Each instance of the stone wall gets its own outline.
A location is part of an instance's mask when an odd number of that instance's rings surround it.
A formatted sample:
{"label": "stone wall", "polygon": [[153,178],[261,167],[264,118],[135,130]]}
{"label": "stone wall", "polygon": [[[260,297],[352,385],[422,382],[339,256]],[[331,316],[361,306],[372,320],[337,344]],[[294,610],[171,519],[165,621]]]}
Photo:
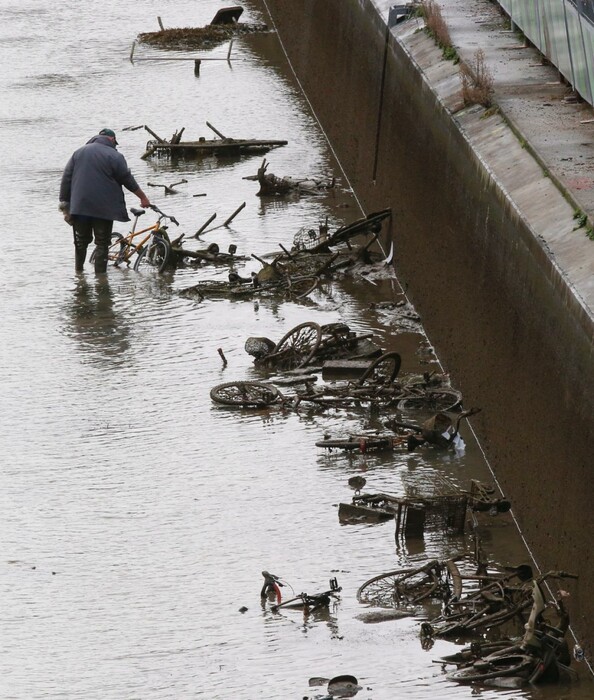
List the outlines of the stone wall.
{"label": "stone wall", "polygon": [[[380,98],[387,33],[384,21],[371,0],[266,0],[266,5],[296,73],[366,212],[392,206],[397,275],[419,312],[429,337],[456,386],[463,391],[466,406],[480,406],[483,410],[472,422],[541,569],[577,570],[580,576],[573,598],[573,626],[586,632],[594,621],[594,601],[589,594],[589,581],[594,572],[591,542],[593,490],[591,482],[594,404],[593,322],[589,311],[583,307],[517,201],[513,201],[474,144],[487,148],[494,137],[515,139],[500,117],[486,119],[479,109],[454,115],[459,84],[453,64],[443,61],[433,42],[423,32],[409,33],[406,44],[389,35],[384,88]],[[499,168],[513,172],[517,159],[530,157],[528,153],[509,145],[509,155],[496,148]],[[554,202],[548,193],[537,208],[545,220],[557,216],[566,204]],[[534,193],[523,193],[529,203],[543,189],[537,181]],[[446,86],[447,100],[438,94],[434,85]],[[375,152],[380,107],[379,149]]]}

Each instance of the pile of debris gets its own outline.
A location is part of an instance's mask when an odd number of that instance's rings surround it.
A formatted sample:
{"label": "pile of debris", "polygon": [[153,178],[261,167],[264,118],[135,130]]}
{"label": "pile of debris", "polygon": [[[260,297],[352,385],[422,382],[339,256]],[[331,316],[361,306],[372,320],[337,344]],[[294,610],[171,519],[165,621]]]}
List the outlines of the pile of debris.
{"label": "pile of debris", "polygon": [[232,39],[237,35],[255,33],[268,31],[268,25],[261,23],[239,23],[239,18],[243,12],[243,8],[239,6],[232,6],[218,11],[210,24],[202,27],[171,28],[167,29],[163,28],[159,31],[138,34],[138,41],[161,49],[210,49]]}

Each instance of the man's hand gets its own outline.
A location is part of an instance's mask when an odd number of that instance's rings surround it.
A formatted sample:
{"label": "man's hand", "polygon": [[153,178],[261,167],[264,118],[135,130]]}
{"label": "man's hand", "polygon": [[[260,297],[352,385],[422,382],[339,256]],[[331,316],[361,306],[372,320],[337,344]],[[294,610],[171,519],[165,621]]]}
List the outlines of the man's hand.
{"label": "man's hand", "polygon": [[150,201],[142,189],[139,188],[133,192],[140,200],[140,206],[146,209],[151,207]]}
{"label": "man's hand", "polygon": [[69,208],[69,203],[65,201],[60,201],[58,208],[60,212],[62,212],[64,220],[68,224],[72,226],[73,222],[72,216],[70,215]]}

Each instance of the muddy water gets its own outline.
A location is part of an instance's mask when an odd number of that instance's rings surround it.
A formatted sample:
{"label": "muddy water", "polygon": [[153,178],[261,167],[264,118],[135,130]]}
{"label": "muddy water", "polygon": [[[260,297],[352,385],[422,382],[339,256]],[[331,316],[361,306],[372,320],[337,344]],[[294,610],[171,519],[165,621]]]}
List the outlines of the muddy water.
{"label": "muddy water", "polygon": [[[114,128],[134,174],[156,204],[176,217],[188,239],[215,212],[217,226],[246,201],[246,206],[231,224],[203,235],[203,243],[234,244],[245,257],[288,246],[297,231],[327,218],[333,227],[360,217],[357,202],[287,70],[274,35],[248,37],[235,42],[232,62],[204,62],[198,79],[191,61],[128,61],[135,34],[156,29],[159,15],[166,26],[205,25],[220,5],[213,0],[172,2],[143,0],[130,4],[39,0],[5,0],[0,11],[0,56],[3,61],[0,148],[3,155],[5,231],[1,304],[3,325],[0,517],[2,521],[0,686],[2,698],[282,698],[323,696],[326,686],[309,687],[307,679],[349,673],[360,678],[362,698],[468,697],[470,690],[447,683],[433,659],[453,648],[444,641],[423,652],[418,639],[418,619],[367,625],[353,593],[371,575],[436,556],[442,558],[469,545],[467,539],[436,538],[395,544],[393,524],[340,526],[336,504],[351,497],[347,478],[364,473],[370,488],[404,494],[445,477],[465,488],[471,478],[492,479],[469,430],[465,430],[466,452],[459,456],[423,452],[349,456],[324,453],[313,444],[324,435],[356,430],[366,418],[357,412],[317,415],[215,408],[208,395],[213,384],[243,378],[260,378],[242,344],[250,334],[278,339],[297,323],[344,321],[360,332],[374,332],[380,346],[404,353],[404,372],[432,369],[431,355],[422,334],[398,332],[391,315],[370,309],[370,302],[399,299],[397,281],[329,283],[315,295],[313,303],[190,301],[176,293],[200,279],[225,277],[227,270],[184,270],[159,278],[111,268],[107,281],[96,281],[90,268],[80,277],[73,274],[71,234],[56,210],[60,173],[71,152],[105,125]],[[140,160],[148,134],[124,128],[144,124],[166,137],[185,126],[187,138],[210,137],[207,120],[230,137],[287,138],[291,144],[268,155],[271,171],[281,175],[336,174],[339,186],[331,197],[278,202],[258,200],[253,180],[260,157],[178,164]],[[298,612],[274,614],[259,599],[263,568],[276,573],[289,583],[284,594],[324,591],[333,576],[342,587],[341,599],[325,614],[306,619]],[[484,548],[503,562],[516,563],[529,558],[510,516],[481,521]],[[590,698],[591,685],[585,681],[570,690],[484,691],[483,697]],[[169,184],[187,179],[170,197],[146,183]],[[257,7],[246,3],[245,20],[262,20]],[[244,274],[260,266],[249,258],[239,270]],[[151,58],[157,53],[139,47],[135,58]],[[217,349],[221,347],[229,363],[224,368]],[[226,46],[209,55],[226,56]]]}

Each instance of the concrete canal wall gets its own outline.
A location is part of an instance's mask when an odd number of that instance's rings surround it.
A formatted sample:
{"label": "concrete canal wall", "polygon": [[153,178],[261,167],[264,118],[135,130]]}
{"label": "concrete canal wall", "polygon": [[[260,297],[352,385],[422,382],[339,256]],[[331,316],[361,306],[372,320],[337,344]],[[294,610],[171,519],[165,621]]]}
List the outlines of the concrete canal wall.
{"label": "concrete canal wall", "polygon": [[593,318],[591,300],[571,281],[590,274],[582,261],[594,255],[594,243],[574,233],[573,208],[499,114],[488,115],[482,107],[462,108],[458,68],[443,58],[416,18],[386,32],[387,3],[369,0],[266,0],[266,5],[297,76],[366,212],[392,206],[397,272],[454,384],[463,391],[466,406],[483,407],[472,423],[505,494],[512,500],[516,517],[541,569],[563,568],[581,575],[572,597],[572,626],[586,635],[594,622],[594,600],[590,594],[594,565],[591,540],[594,494],[591,480],[594,404]]}

